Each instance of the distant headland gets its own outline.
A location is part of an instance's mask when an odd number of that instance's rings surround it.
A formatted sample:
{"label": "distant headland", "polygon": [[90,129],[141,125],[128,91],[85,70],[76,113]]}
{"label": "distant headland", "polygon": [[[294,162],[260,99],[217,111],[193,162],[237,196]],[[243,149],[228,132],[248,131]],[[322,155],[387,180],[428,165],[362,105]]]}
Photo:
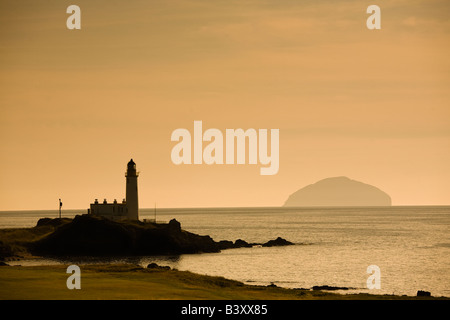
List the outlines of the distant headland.
{"label": "distant headland", "polygon": [[374,186],[350,179],[347,177],[342,176],[340,177],[333,177],[321,180],[315,183],[302,188],[290,195],[284,204],[285,207],[306,206],[391,206],[392,202],[390,196],[378,188]]}

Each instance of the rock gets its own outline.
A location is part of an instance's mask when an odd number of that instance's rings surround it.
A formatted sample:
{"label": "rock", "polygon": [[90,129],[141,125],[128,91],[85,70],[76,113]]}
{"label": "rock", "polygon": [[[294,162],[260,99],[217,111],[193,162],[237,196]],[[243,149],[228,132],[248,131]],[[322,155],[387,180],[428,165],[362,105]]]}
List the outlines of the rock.
{"label": "rock", "polygon": [[151,263],[149,264],[148,264],[147,268],[150,269],[168,270],[170,270],[172,269],[168,266],[159,266],[159,265],[155,263]]}
{"label": "rock", "polygon": [[334,177],[321,180],[313,184],[307,186],[290,195],[283,206],[302,206],[306,207],[311,206],[391,206],[391,200],[390,196],[381,190],[373,186],[344,177]]}
{"label": "rock", "polygon": [[279,237],[274,240],[271,240],[261,245],[264,247],[281,246],[293,245],[293,243],[286,240],[280,237]]}
{"label": "rock", "polygon": [[431,293],[427,291],[424,291],[421,290],[417,291],[417,296],[427,297],[431,297]]}
{"label": "rock", "polygon": [[160,267],[155,263],[151,263],[147,265],[147,268],[152,269]]}
{"label": "rock", "polygon": [[48,218],[42,218],[40,219],[39,219],[36,226],[39,226],[37,227],[49,224],[49,222],[53,220],[54,219]]}
{"label": "rock", "polygon": [[235,248],[235,246],[232,241],[226,240],[222,240],[218,242],[218,245],[220,249],[221,250]]}
{"label": "rock", "polygon": [[234,244],[234,248],[249,247],[253,246],[252,245],[241,239],[237,239],[239,240],[236,240]]}
{"label": "rock", "polygon": [[169,221],[168,228],[172,231],[178,232],[181,231],[181,224],[175,219],[173,219]]}
{"label": "rock", "polygon": [[321,286],[313,286],[312,289],[315,290],[326,290],[330,291],[335,290],[349,290],[349,288],[347,287],[342,287],[332,286],[325,285]]}
{"label": "rock", "polygon": [[0,240],[0,260],[3,260],[4,258],[13,256],[13,251],[10,245]]}
{"label": "rock", "polygon": [[68,218],[53,218],[55,219],[49,218],[42,218],[38,220],[36,227],[42,227],[40,226],[50,225],[54,227],[57,227],[64,224],[68,223],[72,221],[72,219]]}

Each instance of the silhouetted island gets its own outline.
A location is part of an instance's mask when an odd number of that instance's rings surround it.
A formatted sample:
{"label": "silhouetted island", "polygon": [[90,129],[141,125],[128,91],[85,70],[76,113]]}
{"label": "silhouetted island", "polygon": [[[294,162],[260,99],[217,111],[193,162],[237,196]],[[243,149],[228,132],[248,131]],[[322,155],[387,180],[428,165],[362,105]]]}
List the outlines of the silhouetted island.
{"label": "silhouetted island", "polygon": [[177,220],[173,219],[167,224],[146,223],[138,221],[113,221],[106,218],[86,214],[77,216],[72,220],[53,219],[45,218],[38,221],[38,226],[52,225],[56,227],[54,231],[41,239],[30,244],[29,249],[32,254],[42,256],[120,256],[143,255],[157,255],[218,252],[224,249],[250,247],[255,245],[268,246],[278,246],[293,245],[293,243],[280,238],[262,244],[256,243],[248,243],[241,239],[234,241],[215,241],[209,236],[202,236],[181,229],[181,225]]}
{"label": "silhouetted island", "polygon": [[374,186],[353,180],[346,177],[333,177],[318,181],[301,189],[290,195],[284,205],[289,207],[302,206],[306,207],[309,206],[391,206],[391,200],[390,196],[381,190]]}

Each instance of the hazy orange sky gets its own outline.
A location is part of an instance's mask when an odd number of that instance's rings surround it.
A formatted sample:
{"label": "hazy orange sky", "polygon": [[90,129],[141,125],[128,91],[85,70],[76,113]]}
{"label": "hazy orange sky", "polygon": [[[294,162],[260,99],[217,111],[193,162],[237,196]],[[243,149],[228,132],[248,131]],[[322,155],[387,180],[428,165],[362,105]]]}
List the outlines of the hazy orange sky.
{"label": "hazy orange sky", "polygon": [[[280,206],[297,189],[327,177],[344,176],[377,186],[391,196],[394,205],[450,204],[450,21],[450,2],[446,0],[349,1],[313,0],[264,0],[82,1],[31,1],[1,0],[0,5],[0,83],[1,177],[0,210],[58,209],[58,198],[62,198],[65,209],[86,209],[95,198],[122,199],[125,195],[125,172],[127,162],[133,157],[139,170],[139,199],[141,208],[163,207]],[[193,120],[202,120],[204,128],[280,129],[280,167],[277,175],[263,177],[259,173],[260,165],[174,165],[169,157],[175,143],[170,140],[172,131],[178,128],[193,130]],[[66,9],[71,3],[81,7],[81,30],[68,30]],[[381,30],[368,30],[366,9],[371,3],[381,7]]]}

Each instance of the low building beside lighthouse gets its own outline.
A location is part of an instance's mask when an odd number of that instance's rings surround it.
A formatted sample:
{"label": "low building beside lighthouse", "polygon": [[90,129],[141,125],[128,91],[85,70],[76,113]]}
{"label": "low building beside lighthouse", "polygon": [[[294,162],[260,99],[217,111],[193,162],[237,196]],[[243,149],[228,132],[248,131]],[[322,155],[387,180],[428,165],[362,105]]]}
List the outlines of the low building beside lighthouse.
{"label": "low building beside lighthouse", "polygon": [[127,165],[127,170],[125,175],[126,179],[126,198],[120,203],[115,200],[109,204],[105,198],[102,203],[95,199],[94,203],[90,203],[90,209],[88,209],[88,213],[96,216],[101,216],[113,220],[139,220],[138,190],[137,179],[139,174],[136,170],[136,165],[132,158]]}

